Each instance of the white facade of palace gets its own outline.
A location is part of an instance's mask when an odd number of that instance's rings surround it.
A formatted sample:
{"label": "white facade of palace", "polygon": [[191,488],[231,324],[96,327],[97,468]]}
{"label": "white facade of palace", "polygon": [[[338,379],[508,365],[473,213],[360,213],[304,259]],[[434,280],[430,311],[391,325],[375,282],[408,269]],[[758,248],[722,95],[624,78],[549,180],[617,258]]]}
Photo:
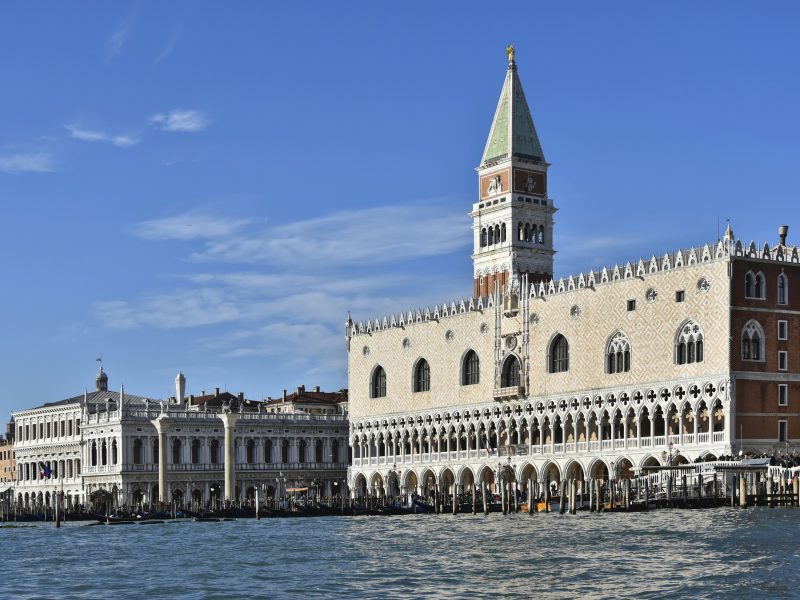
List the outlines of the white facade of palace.
{"label": "white facade of palace", "polygon": [[506,79],[478,173],[479,197],[471,213],[474,235],[474,297],[360,322],[347,321],[352,463],[348,478],[353,496],[411,493],[469,491],[476,482],[495,483],[499,477],[525,484],[531,481],[629,476],[645,466],[662,464],[666,455],[679,462],[731,454],[736,424],[731,382],[730,269],[732,256],[743,252],[729,228],[723,241],[554,281],[552,277],[554,202],[546,191],[547,168],[516,71],[512,49]]}
{"label": "white facade of palace", "polygon": [[[258,489],[261,499],[268,495],[284,496],[286,488],[307,487],[324,496],[339,495],[345,483],[348,458],[346,414],[308,414],[299,409],[294,412],[267,412],[268,403],[257,403],[216,391],[217,406],[193,406],[188,398],[182,398],[181,382],[177,398],[164,402],[107,390],[107,375],[101,371],[97,379],[97,390],[74,398],[14,413],[17,473],[13,496],[20,507],[31,509],[50,505],[55,492],[63,492],[67,506],[103,503],[133,506],[161,501],[204,505],[215,501],[252,499]],[[42,477],[40,465],[46,465],[53,471],[50,478]]]}

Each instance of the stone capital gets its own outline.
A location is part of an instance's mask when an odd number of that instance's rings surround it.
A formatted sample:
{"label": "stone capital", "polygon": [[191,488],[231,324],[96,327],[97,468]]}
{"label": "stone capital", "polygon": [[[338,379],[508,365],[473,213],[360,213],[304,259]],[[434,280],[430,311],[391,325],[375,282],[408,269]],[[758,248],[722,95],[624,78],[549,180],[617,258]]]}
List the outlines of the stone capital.
{"label": "stone capital", "polygon": [[222,412],[219,416],[223,423],[225,428],[235,428],[235,425],[241,416],[241,413],[231,412]]}

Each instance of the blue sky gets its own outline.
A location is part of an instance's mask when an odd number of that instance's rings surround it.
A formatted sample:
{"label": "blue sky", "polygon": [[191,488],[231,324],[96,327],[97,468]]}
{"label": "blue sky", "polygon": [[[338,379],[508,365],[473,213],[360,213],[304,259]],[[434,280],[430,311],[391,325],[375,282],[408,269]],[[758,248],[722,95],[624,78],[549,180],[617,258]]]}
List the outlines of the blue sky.
{"label": "blue sky", "polygon": [[476,195],[476,173],[505,71],[505,45],[514,41],[520,74],[550,169],[549,190],[558,208],[555,236],[557,274],[562,275],[714,240],[727,217],[742,238],[775,241],[779,224],[790,224],[790,239],[800,239],[798,200],[799,8],[793,3],[515,3],[487,16],[486,3],[236,3],[5,3],[0,9],[0,206],[2,350],[0,372],[5,388],[0,407],[8,411],[81,393],[92,385],[101,353],[113,388],[159,398],[173,393],[175,373],[183,369],[191,394],[218,386],[254,398],[303,384],[334,390],[347,385],[343,324],[348,311],[361,319],[468,295],[471,290],[471,231],[467,214]]}

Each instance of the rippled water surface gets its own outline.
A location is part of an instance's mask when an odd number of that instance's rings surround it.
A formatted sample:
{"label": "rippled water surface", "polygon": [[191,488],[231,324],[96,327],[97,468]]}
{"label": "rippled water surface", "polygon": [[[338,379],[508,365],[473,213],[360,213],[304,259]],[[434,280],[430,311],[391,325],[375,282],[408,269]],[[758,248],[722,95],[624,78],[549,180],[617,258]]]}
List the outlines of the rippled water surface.
{"label": "rippled water surface", "polygon": [[4,570],[0,590],[4,596],[16,598],[136,598],[335,597],[339,598],[431,596],[464,597],[662,598],[673,597],[735,598],[800,598],[800,509],[763,509],[667,510],[628,514],[530,515],[448,516],[338,517],[250,520],[214,523],[172,522],[159,525],[91,526],[71,524],[58,530],[51,524],[0,530]]}

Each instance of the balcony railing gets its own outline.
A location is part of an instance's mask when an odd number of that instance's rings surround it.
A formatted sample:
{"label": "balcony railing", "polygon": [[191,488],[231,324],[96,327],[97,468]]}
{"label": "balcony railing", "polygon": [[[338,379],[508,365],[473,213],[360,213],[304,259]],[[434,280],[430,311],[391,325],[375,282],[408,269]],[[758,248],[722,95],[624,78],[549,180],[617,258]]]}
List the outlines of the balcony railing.
{"label": "balcony railing", "polygon": [[679,448],[689,447],[700,444],[721,443],[725,441],[725,431],[677,435],[633,437],[623,439],[546,444],[525,444],[502,446],[496,450],[488,451],[484,449],[434,452],[419,454],[415,452],[396,456],[385,456],[368,458],[353,458],[353,465],[357,467],[370,465],[374,466],[411,465],[435,463],[451,464],[455,461],[489,459],[494,456],[504,457],[537,455],[598,453],[602,451],[614,452],[641,448],[646,449],[665,448],[671,442]]}
{"label": "balcony railing", "polygon": [[524,386],[513,386],[507,387],[495,388],[493,396],[495,400],[502,400],[515,398],[524,397],[525,393],[525,389]]}

